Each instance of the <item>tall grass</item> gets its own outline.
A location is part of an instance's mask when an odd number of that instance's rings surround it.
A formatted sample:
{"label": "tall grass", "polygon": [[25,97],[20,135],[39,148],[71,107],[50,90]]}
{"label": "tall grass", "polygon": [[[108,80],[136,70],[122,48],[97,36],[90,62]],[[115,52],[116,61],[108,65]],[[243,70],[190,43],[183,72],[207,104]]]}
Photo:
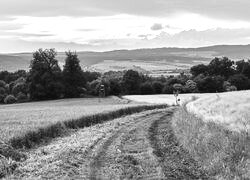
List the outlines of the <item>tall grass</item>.
{"label": "tall grass", "polygon": [[129,107],[109,112],[106,112],[93,115],[85,116],[77,119],[73,119],[55,123],[46,127],[40,128],[38,130],[32,131],[27,132],[25,135],[19,137],[15,137],[10,140],[9,143],[12,147],[17,149],[20,148],[31,148],[43,142],[46,142],[53,138],[66,134],[71,130],[74,129],[88,127],[95,124],[100,123],[117,118],[122,116],[140,112],[147,110],[158,109],[167,107],[167,105],[141,105],[143,106],[139,106]]}
{"label": "tall grass", "polygon": [[201,167],[207,172],[210,177],[217,179],[248,179],[250,176],[250,136],[249,132],[245,131],[237,132],[228,130],[221,126],[213,122],[205,122],[195,116],[194,114],[188,113],[184,107],[181,107],[173,116],[172,126],[175,134],[178,140],[185,149],[192,155],[194,159],[198,161]]}

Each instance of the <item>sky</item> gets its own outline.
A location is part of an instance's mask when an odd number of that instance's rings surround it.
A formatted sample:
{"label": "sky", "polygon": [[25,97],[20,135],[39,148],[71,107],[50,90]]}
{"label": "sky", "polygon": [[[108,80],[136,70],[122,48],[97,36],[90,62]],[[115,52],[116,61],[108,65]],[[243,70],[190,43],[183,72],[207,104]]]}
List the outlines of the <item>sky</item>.
{"label": "sky", "polygon": [[169,47],[197,47],[224,44],[250,44],[250,0],[211,0],[207,1],[199,0],[69,0],[0,0],[0,53],[23,52],[32,52],[39,48],[54,48],[60,51],[72,50],[81,51],[107,51],[117,49],[131,49],[146,48]]}

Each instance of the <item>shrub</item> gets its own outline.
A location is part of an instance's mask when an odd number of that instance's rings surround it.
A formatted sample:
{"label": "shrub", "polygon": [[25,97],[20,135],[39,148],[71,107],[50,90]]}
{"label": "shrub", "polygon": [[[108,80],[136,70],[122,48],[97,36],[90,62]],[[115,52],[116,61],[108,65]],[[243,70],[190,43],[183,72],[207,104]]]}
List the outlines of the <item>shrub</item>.
{"label": "shrub", "polygon": [[185,85],[185,92],[192,93],[193,92],[197,92],[198,91],[197,88],[197,83],[192,80],[188,80]]}
{"label": "shrub", "polygon": [[177,91],[182,92],[183,88],[182,84],[179,84],[177,83],[173,85],[173,89]]}
{"label": "shrub", "polygon": [[3,80],[0,80],[0,87],[5,88],[6,84]]}
{"label": "shrub", "polygon": [[166,84],[165,85],[163,89],[163,93],[166,94],[173,94],[174,89],[173,86]]}
{"label": "shrub", "polygon": [[161,94],[163,90],[164,86],[162,82],[158,81],[154,81],[152,85],[153,89],[154,89],[154,93],[159,94]]}
{"label": "shrub", "polygon": [[237,87],[238,90],[244,90],[248,89],[249,85],[249,80],[245,75],[241,74],[236,74],[232,76],[231,76],[228,81],[233,85]]}
{"label": "shrub", "polygon": [[23,102],[27,102],[29,100],[26,94],[25,94],[21,92],[19,94],[18,92],[17,98],[16,96],[17,102],[22,103]]}
{"label": "shrub", "polygon": [[145,95],[149,94],[153,94],[154,92],[154,90],[151,83],[149,82],[144,82],[146,83],[142,83],[140,87],[140,90],[141,94]]}
{"label": "shrub", "polygon": [[110,82],[110,94],[113,95],[120,95],[122,91],[121,82],[117,79],[111,79]]}
{"label": "shrub", "polygon": [[25,82],[20,82],[16,84],[15,84],[12,89],[12,94],[16,96],[20,93],[22,93],[26,94],[27,92],[27,84],[26,86]]}
{"label": "shrub", "polygon": [[4,103],[8,104],[12,104],[17,102],[17,100],[13,95],[9,95],[5,97],[4,102]]}

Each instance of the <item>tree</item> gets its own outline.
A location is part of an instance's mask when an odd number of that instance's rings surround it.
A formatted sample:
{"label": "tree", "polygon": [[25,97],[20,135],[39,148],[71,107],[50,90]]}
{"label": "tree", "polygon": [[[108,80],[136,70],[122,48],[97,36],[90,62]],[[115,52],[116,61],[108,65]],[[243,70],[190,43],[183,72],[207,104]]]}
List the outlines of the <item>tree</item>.
{"label": "tree", "polygon": [[57,60],[55,59],[57,54],[54,49],[39,49],[39,50],[33,53],[33,58],[30,65],[30,69],[29,74],[27,79],[29,87],[29,91],[31,99],[36,100],[56,99],[62,97],[63,90],[62,77],[62,73]]}
{"label": "tree", "polygon": [[122,83],[123,81],[123,86],[125,90],[126,94],[137,94],[139,93],[139,89],[141,82],[141,78],[138,72],[133,70],[127,70],[123,77]]}
{"label": "tree", "polygon": [[233,85],[237,87],[237,90],[245,90],[249,88],[250,84],[249,80],[245,75],[241,74],[236,74],[230,77],[229,77],[228,81],[232,84],[230,85]]}
{"label": "tree", "polygon": [[83,75],[83,72],[81,68],[79,59],[78,58],[77,54],[69,51],[70,52],[66,52],[66,56],[65,63],[63,71],[63,80],[65,88],[65,97],[69,98],[80,97],[81,91],[81,89],[85,87],[86,85],[86,81]]}
{"label": "tree", "polygon": [[206,93],[223,92],[223,88],[224,78],[221,76],[210,76],[198,75],[194,80],[197,84],[198,90],[201,92]]}
{"label": "tree", "polygon": [[242,74],[249,78],[250,80],[250,60],[246,61],[243,60],[241,61],[236,62],[236,70],[238,74]]}
{"label": "tree", "polygon": [[122,91],[121,83],[119,79],[113,78],[115,79],[111,79],[109,80],[110,88],[110,94],[113,95],[120,95]]}
{"label": "tree", "polygon": [[215,58],[209,63],[208,68],[208,72],[210,76],[215,76],[219,75],[227,78],[235,73],[234,66],[233,68],[234,62],[235,61],[232,61],[226,57],[221,58],[217,58],[217,57]]}
{"label": "tree", "polygon": [[191,93],[199,91],[197,89],[197,83],[192,80],[188,80],[185,85],[185,90],[187,93]]}
{"label": "tree", "polygon": [[153,89],[154,89],[154,93],[159,94],[161,94],[164,86],[162,82],[158,81],[154,81],[152,85]]}
{"label": "tree", "polygon": [[203,64],[201,64],[191,67],[190,71],[193,76],[195,77],[199,75],[200,74],[204,74],[205,76],[208,72],[208,66],[207,66]]}
{"label": "tree", "polygon": [[154,92],[154,90],[151,83],[149,82],[144,82],[146,83],[142,83],[140,86],[140,91],[142,95],[144,95],[153,94]]}

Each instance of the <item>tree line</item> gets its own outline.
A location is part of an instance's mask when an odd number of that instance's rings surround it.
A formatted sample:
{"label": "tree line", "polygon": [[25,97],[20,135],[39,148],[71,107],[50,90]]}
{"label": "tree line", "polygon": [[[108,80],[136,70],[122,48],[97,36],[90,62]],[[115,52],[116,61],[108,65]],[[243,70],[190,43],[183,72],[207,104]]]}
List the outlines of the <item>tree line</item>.
{"label": "tree line", "polygon": [[173,94],[174,91],[178,91],[181,93],[209,93],[242,90],[250,89],[250,60],[247,61],[243,60],[235,62],[226,57],[220,58],[215,58],[207,65],[201,64],[191,67],[189,75],[182,73],[178,76],[160,77],[152,77],[133,70],[121,71],[117,72],[113,71],[107,72],[103,74],[96,72],[83,71],[80,65],[80,61],[76,52],[66,52],[65,63],[62,70],[56,59],[57,52],[53,49],[40,49],[33,53],[33,57],[30,64],[30,68],[28,72],[21,70],[14,72],[0,71],[0,103],[9,103],[33,101],[58,99],[65,98],[73,98],[95,96],[99,95],[101,85],[104,85],[106,96],[110,95],[159,94]]}

